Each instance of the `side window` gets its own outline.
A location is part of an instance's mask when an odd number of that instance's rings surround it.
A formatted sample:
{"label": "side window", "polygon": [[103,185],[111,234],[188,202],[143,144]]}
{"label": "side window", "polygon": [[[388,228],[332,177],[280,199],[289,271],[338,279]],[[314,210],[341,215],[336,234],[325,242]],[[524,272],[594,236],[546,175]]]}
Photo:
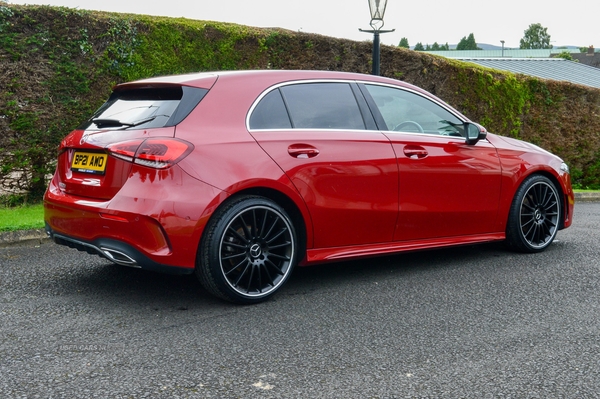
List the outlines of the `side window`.
{"label": "side window", "polygon": [[423,133],[456,136],[464,136],[463,122],[454,115],[436,103],[413,92],[385,86],[373,85],[365,85],[376,104],[387,126],[387,130],[417,133]]}
{"label": "side window", "polygon": [[276,89],[267,94],[256,106],[250,118],[249,124],[251,129],[291,129],[291,123],[281,95],[280,90]]}
{"label": "side window", "polygon": [[307,83],[305,84],[296,84],[285,86],[280,89],[288,109],[294,128],[307,129],[352,129],[365,130],[365,125],[358,104],[349,83]]}

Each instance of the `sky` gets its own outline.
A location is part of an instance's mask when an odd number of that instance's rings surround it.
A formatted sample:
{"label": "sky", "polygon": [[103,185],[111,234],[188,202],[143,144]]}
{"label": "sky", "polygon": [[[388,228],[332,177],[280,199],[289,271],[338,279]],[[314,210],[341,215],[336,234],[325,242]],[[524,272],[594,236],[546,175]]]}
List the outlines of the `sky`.
{"label": "sky", "polygon": [[[551,44],[555,47],[571,45],[581,47],[600,47],[600,30],[597,25],[600,14],[600,0],[573,0],[558,3],[538,0],[506,0],[492,3],[470,0],[437,1],[427,0],[408,1],[388,0],[383,29],[395,29],[395,31],[381,35],[381,44],[397,46],[401,38],[406,37],[412,47],[418,42],[424,44],[456,44],[463,38],[473,33],[477,42],[501,46],[501,40],[505,41],[504,48],[518,48],[525,31],[532,23],[540,23],[551,36]],[[370,29],[369,0],[155,0],[7,0],[11,4],[32,4],[58,6],[88,10],[96,10],[173,17],[184,17],[189,19],[228,22],[257,27],[274,27],[359,41],[372,40],[372,34],[359,32],[359,28]]]}

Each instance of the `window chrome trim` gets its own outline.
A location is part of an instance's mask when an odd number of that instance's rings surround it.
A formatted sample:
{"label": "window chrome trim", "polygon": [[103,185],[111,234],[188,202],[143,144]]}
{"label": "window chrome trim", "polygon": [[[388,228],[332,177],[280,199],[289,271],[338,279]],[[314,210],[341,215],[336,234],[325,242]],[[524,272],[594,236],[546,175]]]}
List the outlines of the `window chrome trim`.
{"label": "window chrome trim", "polygon": [[[398,86],[390,84],[378,82],[361,81],[357,81],[356,84],[373,85],[382,86],[406,91],[412,93],[432,102],[436,104],[450,113],[456,117],[463,122],[473,122],[463,115],[457,110],[453,108],[448,104],[444,103],[443,100],[439,99],[436,97],[429,97],[418,91],[407,87]],[[418,134],[424,134],[422,133],[415,133]],[[435,95],[429,93],[433,96]]]}
{"label": "window chrome trim", "polygon": [[294,131],[299,132],[297,131],[308,132],[320,132],[325,131],[332,132],[336,131],[345,132],[351,132],[362,133],[366,132],[385,133],[385,131],[376,130],[368,129],[351,129],[329,128],[283,128],[281,129],[253,129],[248,132],[277,132]]}
{"label": "window chrome trim", "polygon": [[[255,99],[246,116],[246,128],[249,132],[264,131],[276,131],[299,130],[314,130],[318,131],[327,130],[339,130],[343,131],[346,129],[300,129],[296,128],[274,129],[250,129],[250,120],[251,116],[259,102],[267,95],[273,91],[283,87],[302,84],[329,83],[344,83],[349,85],[357,83],[357,81],[345,79],[326,79],[313,79],[289,81],[276,84],[267,88]],[[361,129],[360,131],[366,131]]]}
{"label": "window chrome trim", "polygon": [[[462,122],[473,122],[465,116],[459,113],[459,111],[451,108],[449,104],[445,104],[436,98],[429,97],[418,91],[407,87],[393,85],[393,84],[363,80],[339,79],[333,79],[325,78],[323,79],[311,79],[282,82],[269,87],[262,92],[254,101],[249,110],[246,116],[246,128],[248,132],[275,131],[295,131],[299,130],[310,131],[352,131],[350,130],[365,132],[373,131],[382,133],[389,132],[393,132],[389,130],[378,130],[366,129],[362,130],[352,129],[329,129],[325,128],[319,129],[301,129],[295,128],[273,129],[250,129],[250,118],[259,102],[269,93],[282,87],[301,84],[328,83],[336,83],[357,84],[382,86],[405,91],[412,93],[434,103],[453,115]],[[425,135],[435,137],[450,137],[455,138],[452,136],[445,136],[434,134],[416,132],[404,133],[411,134]]]}
{"label": "window chrome trim", "polygon": [[431,133],[411,132],[395,131],[391,130],[389,131],[380,131],[380,132],[385,134],[400,135],[398,134],[404,135],[415,136],[417,135],[421,137],[424,136],[435,138],[454,139],[464,142],[465,141],[465,137],[461,136],[454,136]]}

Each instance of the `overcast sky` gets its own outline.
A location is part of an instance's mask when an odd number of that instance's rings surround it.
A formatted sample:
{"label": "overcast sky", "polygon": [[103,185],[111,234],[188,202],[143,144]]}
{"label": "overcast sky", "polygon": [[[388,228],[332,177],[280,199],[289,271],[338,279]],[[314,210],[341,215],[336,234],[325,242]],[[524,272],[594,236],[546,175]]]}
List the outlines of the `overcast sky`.
{"label": "overcast sky", "polygon": [[[517,48],[525,30],[533,23],[538,23],[547,28],[555,47],[568,45],[600,47],[600,0],[572,0],[558,3],[538,0],[508,0],[493,2],[466,0],[439,1],[425,0],[409,1],[389,0],[384,18],[385,24],[384,29],[395,29],[395,32],[381,35],[382,44],[397,45],[402,37],[407,37],[411,46],[419,42],[423,44],[457,44],[462,38],[474,32],[476,42],[501,46],[500,41],[504,39],[506,48]],[[358,32],[358,28],[369,29],[369,11],[368,0],[173,0],[30,0],[7,0],[13,4],[41,4],[91,10],[98,10],[227,22],[259,27],[275,27],[361,41],[373,39],[371,34]]]}

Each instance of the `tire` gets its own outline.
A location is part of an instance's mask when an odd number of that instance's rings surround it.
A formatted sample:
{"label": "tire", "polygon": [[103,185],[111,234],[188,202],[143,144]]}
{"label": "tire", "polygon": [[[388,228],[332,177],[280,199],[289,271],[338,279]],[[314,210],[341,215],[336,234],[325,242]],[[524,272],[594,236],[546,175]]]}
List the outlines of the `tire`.
{"label": "tire", "polygon": [[280,289],[289,277],[296,263],[297,253],[297,240],[292,221],[283,208],[267,198],[253,196],[244,196],[232,200],[216,211],[206,226],[197,259],[196,273],[203,286],[212,294],[227,301],[243,304],[257,303],[268,299]]}
{"label": "tire", "polygon": [[506,232],[506,242],[509,248],[517,251],[529,253],[540,252],[547,248],[553,241],[557,233],[561,219],[561,209],[560,198],[556,187],[547,177],[540,175],[534,175],[526,178],[517,191],[513,200],[509,214]]}

